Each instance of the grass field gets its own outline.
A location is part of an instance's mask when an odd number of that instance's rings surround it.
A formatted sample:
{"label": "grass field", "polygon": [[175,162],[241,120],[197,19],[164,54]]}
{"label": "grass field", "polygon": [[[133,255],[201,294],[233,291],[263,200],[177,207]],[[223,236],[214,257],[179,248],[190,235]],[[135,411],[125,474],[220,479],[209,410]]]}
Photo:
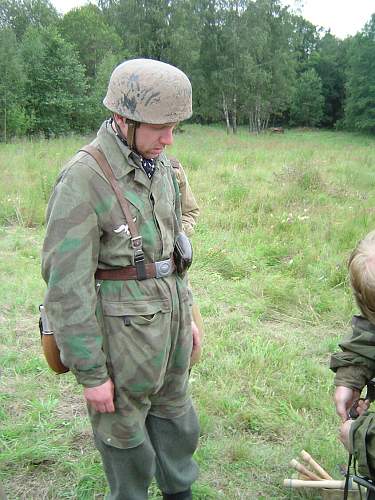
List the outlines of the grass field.
{"label": "grass field", "polygon": [[[200,446],[196,457],[202,471],[194,489],[194,499],[319,499],[319,492],[285,490],[281,482],[294,473],[287,463],[305,448],[337,479],[341,479],[338,465],[346,463],[346,455],[337,438],[338,422],[332,404],[332,374],[328,368],[329,356],[349,329],[354,307],[347,281],[346,260],[355,243],[375,225],[375,138],[338,132],[298,130],[276,135],[253,136],[242,130],[234,137],[215,127],[186,126],[183,133],[177,135],[172,151],[183,163],[201,208],[200,222],[193,238],[196,259],[189,277],[204,317],[206,333],[202,364],[192,369],[191,388],[201,422]],[[56,176],[63,163],[90,138],[71,138],[0,145],[0,302],[0,403],[0,479],[9,499],[102,499],[107,489],[97,452],[94,448],[80,388],[70,374],[55,377],[48,369],[40,352],[37,309],[45,291],[39,271],[45,206]],[[151,486],[151,499],[159,498],[156,486]]]}

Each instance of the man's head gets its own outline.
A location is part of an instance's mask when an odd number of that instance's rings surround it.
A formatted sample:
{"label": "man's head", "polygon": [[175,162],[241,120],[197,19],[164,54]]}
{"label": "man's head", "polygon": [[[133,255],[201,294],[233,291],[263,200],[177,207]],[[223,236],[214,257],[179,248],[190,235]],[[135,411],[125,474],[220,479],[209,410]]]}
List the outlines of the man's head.
{"label": "man's head", "polygon": [[113,71],[103,103],[109,110],[113,112],[115,121],[122,134],[126,137],[130,148],[135,149],[145,157],[157,157],[165,146],[171,144],[173,140],[173,129],[177,122],[187,119],[192,115],[192,91],[190,82],[187,76],[177,68],[162,62],[149,59],[136,59],[123,62]]}
{"label": "man's head", "polygon": [[371,323],[375,324],[375,231],[372,231],[360,242],[351,254],[348,265],[350,279],[356,301],[362,313]]}
{"label": "man's head", "polygon": [[127,119],[117,114],[114,114],[114,120],[116,124],[117,131],[126,139],[130,148],[141,154],[143,158],[150,159],[158,157],[166,146],[172,145],[173,141],[173,131],[177,123],[171,123],[159,125],[155,124],[139,123],[128,123]]}

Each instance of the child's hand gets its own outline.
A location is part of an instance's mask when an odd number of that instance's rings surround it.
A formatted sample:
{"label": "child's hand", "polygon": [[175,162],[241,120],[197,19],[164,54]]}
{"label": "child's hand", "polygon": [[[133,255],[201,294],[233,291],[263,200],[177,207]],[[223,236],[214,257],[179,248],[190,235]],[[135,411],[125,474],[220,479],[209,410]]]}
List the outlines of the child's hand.
{"label": "child's hand", "polygon": [[354,401],[353,406],[350,408],[349,413],[349,418],[353,419],[358,417],[360,416],[367,411],[371,403],[369,399],[361,398],[358,400]]}
{"label": "child's hand", "polygon": [[349,418],[348,413],[351,407],[353,406],[354,402],[360,398],[360,391],[356,389],[353,389],[342,386],[337,386],[334,396],[334,399],[337,413],[340,417],[343,423]]}

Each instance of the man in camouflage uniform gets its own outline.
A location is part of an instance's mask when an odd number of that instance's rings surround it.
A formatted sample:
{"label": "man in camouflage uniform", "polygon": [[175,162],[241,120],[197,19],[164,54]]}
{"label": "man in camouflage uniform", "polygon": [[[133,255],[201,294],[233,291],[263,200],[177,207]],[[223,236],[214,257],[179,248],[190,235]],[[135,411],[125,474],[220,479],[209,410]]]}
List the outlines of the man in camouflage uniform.
{"label": "man in camouflage uniform", "polygon": [[[120,64],[112,74],[104,104],[113,114],[113,118],[103,123],[92,145],[103,153],[110,165],[121,190],[130,205],[131,215],[142,239],[142,249],[146,263],[155,263],[155,269],[167,266],[169,272],[138,280],[132,235],[116,197],[95,160],[85,152],[79,152],[67,165],[59,176],[47,208],[47,231],[43,249],[42,274],[48,286],[44,304],[61,353],[62,360],[83,386],[96,444],[101,454],[111,493],[109,498],[113,500],[141,500],[147,498],[148,487],[154,475],[165,499],[183,500],[192,498],[191,485],[197,477],[197,467],[192,457],[197,445],[199,429],[196,415],[187,391],[190,356],[200,346],[199,333],[191,317],[192,300],[186,277],[176,274],[172,258],[176,237],[182,225],[180,201],[174,170],[163,149],[173,143],[173,130],[176,123],[191,116],[191,85],[186,75],[176,68],[161,62],[143,59],[136,59]],[[136,277],[118,280],[119,270],[131,271]]]}
{"label": "man in camouflage uniform", "polygon": [[174,158],[170,158],[171,163],[175,171],[177,182],[179,187],[180,195],[182,218],[182,224],[184,232],[187,236],[191,236],[194,232],[194,230],[199,213],[199,208],[191,189],[185,172],[180,162]]}

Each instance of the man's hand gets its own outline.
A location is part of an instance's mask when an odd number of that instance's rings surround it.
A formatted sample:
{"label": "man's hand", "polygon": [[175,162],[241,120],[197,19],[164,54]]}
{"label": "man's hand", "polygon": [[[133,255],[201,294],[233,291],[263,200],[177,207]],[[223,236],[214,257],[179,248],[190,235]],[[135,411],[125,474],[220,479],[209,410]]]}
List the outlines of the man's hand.
{"label": "man's hand", "polygon": [[334,400],[337,414],[338,414],[343,422],[349,419],[348,413],[354,402],[359,399],[360,395],[360,391],[355,389],[348,388],[343,386],[337,386],[334,396]]}
{"label": "man's hand", "polygon": [[190,361],[190,367],[191,367],[198,362],[201,356],[202,347],[201,344],[201,337],[200,332],[195,322],[193,320],[192,322],[192,326],[193,344],[191,356]]}
{"label": "man's hand", "polygon": [[352,451],[350,447],[349,438],[350,430],[352,423],[353,425],[353,421],[354,420],[350,419],[342,423],[340,427],[340,439],[343,444],[350,454]]}
{"label": "man's hand", "polygon": [[114,402],[114,385],[111,379],[108,379],[106,382],[99,386],[90,388],[84,388],[84,396],[88,404],[92,406],[97,412],[104,413],[111,413],[115,411]]}

